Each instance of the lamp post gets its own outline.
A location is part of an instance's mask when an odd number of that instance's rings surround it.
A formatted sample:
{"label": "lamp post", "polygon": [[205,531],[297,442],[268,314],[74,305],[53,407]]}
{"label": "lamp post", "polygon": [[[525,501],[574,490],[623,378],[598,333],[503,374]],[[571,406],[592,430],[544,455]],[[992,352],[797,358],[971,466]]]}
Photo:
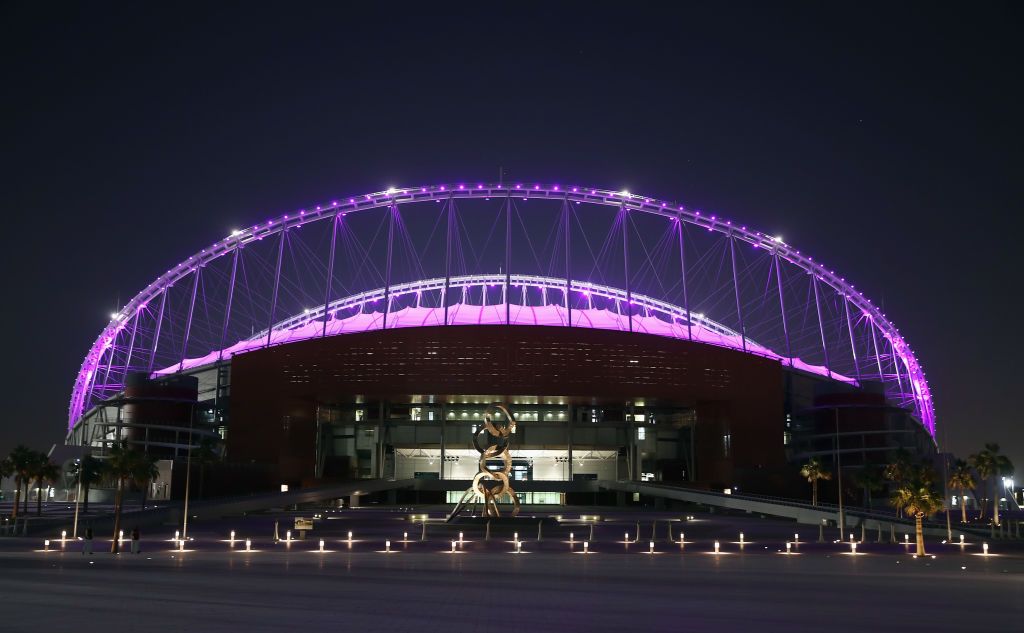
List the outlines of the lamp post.
{"label": "lamp post", "polygon": [[842,470],[840,453],[839,448],[839,407],[834,407],[835,421],[835,459],[837,475],[838,501],[839,523],[839,528],[840,540],[842,540],[842,535],[845,528],[845,516],[843,503]]}

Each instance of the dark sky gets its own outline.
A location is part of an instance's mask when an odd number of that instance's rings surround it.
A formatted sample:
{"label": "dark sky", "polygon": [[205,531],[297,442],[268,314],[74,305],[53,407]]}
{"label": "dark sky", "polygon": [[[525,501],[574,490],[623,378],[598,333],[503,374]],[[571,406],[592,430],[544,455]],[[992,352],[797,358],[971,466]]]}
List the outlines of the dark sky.
{"label": "dark sky", "polygon": [[0,7],[2,88],[0,157],[5,349],[0,455],[20,441],[43,448],[62,440],[71,385],[82,357],[113,311],[161,272],[237,227],[325,199],[400,185],[497,178],[499,164],[514,178],[589,184],[683,201],[785,238],[853,281],[884,308],[918,353],[936,398],[940,442],[964,455],[996,440],[1024,468],[1024,425],[1020,413],[1022,284],[1022,56],[1024,23],[1021,3],[909,3],[706,3],[702,5],[488,2],[447,6],[437,3],[232,4],[24,2]]}

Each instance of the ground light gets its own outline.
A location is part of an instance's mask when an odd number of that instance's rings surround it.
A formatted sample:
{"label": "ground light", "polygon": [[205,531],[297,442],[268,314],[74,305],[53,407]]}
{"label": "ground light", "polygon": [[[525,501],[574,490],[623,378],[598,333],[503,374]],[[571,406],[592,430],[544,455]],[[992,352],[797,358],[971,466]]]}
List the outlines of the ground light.
{"label": "ground light", "polygon": [[720,545],[719,541],[716,540],[714,543],[714,553],[719,555],[720,551]]}
{"label": "ground light", "polygon": [[249,539],[247,538],[245,542],[246,550],[247,552],[251,551],[251,539]]}
{"label": "ground light", "polygon": [[323,539],[320,539],[319,542],[319,550],[320,552],[324,552],[325,543]]}

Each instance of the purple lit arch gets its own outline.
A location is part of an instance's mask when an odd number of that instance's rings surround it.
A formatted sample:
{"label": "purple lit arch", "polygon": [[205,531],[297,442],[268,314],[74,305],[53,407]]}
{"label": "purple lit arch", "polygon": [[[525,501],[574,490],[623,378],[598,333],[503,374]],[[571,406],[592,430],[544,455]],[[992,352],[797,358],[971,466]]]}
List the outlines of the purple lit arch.
{"label": "purple lit arch", "polygon": [[584,327],[632,331],[693,340],[768,357],[799,370],[850,383],[881,381],[890,400],[911,410],[934,436],[935,415],[923,369],[897,328],[851,284],[782,240],[680,205],[624,192],[536,183],[462,184],[396,189],[331,201],[234,232],[167,271],[115,314],[91,347],[76,378],[69,408],[69,430],[93,406],[121,391],[129,371],[161,375],[214,365],[249,350],[311,338],[384,328],[481,323]]}

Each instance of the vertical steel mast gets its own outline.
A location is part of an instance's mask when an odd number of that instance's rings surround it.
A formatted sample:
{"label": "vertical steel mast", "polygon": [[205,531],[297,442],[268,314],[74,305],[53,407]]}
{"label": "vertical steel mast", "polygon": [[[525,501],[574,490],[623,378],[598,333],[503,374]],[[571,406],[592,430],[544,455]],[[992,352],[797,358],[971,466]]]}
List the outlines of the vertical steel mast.
{"label": "vertical steel mast", "polygon": [[287,232],[287,228],[283,228],[281,232],[279,243],[278,254],[275,272],[267,335],[267,339],[265,347],[269,348],[271,341],[272,331],[276,309],[276,305],[278,297],[285,239]]}
{"label": "vertical steel mast", "polygon": [[186,355],[189,336],[194,312],[194,308],[197,291],[200,280],[201,265],[194,268],[194,277],[189,307],[185,327],[181,350],[179,367],[178,372],[182,371],[184,362]]}
{"label": "vertical steel mast", "polygon": [[782,325],[786,346],[786,353],[790,366],[793,367],[793,356],[786,318],[786,314],[781,275],[781,263],[778,254],[777,246],[773,253],[773,255],[780,308],[780,313]]}
{"label": "vertical steel mast", "polygon": [[633,332],[632,310],[631,289],[629,269],[628,244],[628,210],[624,202],[620,205],[622,226],[623,252],[623,258],[625,275],[626,295],[626,305],[629,331]]}
{"label": "vertical steel mast", "polygon": [[325,337],[326,333],[332,285],[335,260],[336,243],[338,224],[343,216],[337,212],[331,222],[332,227],[331,232],[330,249],[328,261],[328,265],[323,313],[323,324],[321,337]]}
{"label": "vertical steel mast", "polygon": [[849,307],[848,297],[844,294],[842,297],[850,341],[855,373],[855,378],[859,384],[861,381],[861,376],[858,362],[858,358]]}
{"label": "vertical steel mast", "polygon": [[826,373],[830,379],[832,376],[831,367],[829,359],[827,344],[825,334],[819,295],[818,280],[817,274],[811,272],[812,282],[820,333],[823,351]]}
{"label": "vertical steel mast", "polygon": [[448,312],[448,295],[450,287],[450,279],[451,247],[453,220],[453,196],[449,193],[447,215],[446,240],[445,269],[445,286],[442,294],[442,298],[444,309],[444,325],[449,325]]}
{"label": "vertical steel mast", "polygon": [[747,347],[744,322],[739,292],[737,271],[735,251],[735,240],[731,228],[728,235],[733,280],[734,284],[735,302],[739,320],[742,349],[746,351]]}
{"label": "vertical steel mast", "polygon": [[563,200],[564,212],[564,230],[565,234],[564,238],[565,260],[566,279],[565,292],[565,302],[567,314],[567,325],[572,328],[571,288],[571,282],[572,278],[571,269],[571,263],[570,218],[571,208],[566,195]]}
{"label": "vertical steel mast", "polygon": [[160,306],[158,312],[156,328],[150,353],[150,357],[147,366],[147,375],[152,373],[162,325],[162,321],[165,309],[167,295],[170,285],[162,290]]}
{"label": "vertical steel mast", "polygon": [[226,342],[226,337],[230,319],[233,301],[235,286],[238,260],[241,254],[242,248],[240,242],[236,247],[232,255],[232,261],[227,301],[220,339],[218,355],[218,363],[223,359],[223,352]]}
{"label": "vertical steel mast", "polygon": [[687,332],[688,340],[692,340],[692,316],[690,310],[688,297],[684,239],[683,232],[683,221],[681,215],[676,216],[680,256],[680,261],[682,281],[683,305],[687,320]]}
{"label": "vertical steel mast", "polygon": [[510,325],[510,309],[511,297],[510,292],[511,270],[511,249],[512,209],[511,194],[509,191],[506,196],[506,223],[505,246],[505,290],[504,294],[506,313],[506,325]]}
{"label": "vertical steel mast", "polygon": [[387,328],[387,317],[389,312],[390,302],[390,288],[392,267],[393,245],[395,215],[397,212],[397,205],[394,202],[389,208],[389,217],[386,268],[384,294],[384,300],[382,330]]}

